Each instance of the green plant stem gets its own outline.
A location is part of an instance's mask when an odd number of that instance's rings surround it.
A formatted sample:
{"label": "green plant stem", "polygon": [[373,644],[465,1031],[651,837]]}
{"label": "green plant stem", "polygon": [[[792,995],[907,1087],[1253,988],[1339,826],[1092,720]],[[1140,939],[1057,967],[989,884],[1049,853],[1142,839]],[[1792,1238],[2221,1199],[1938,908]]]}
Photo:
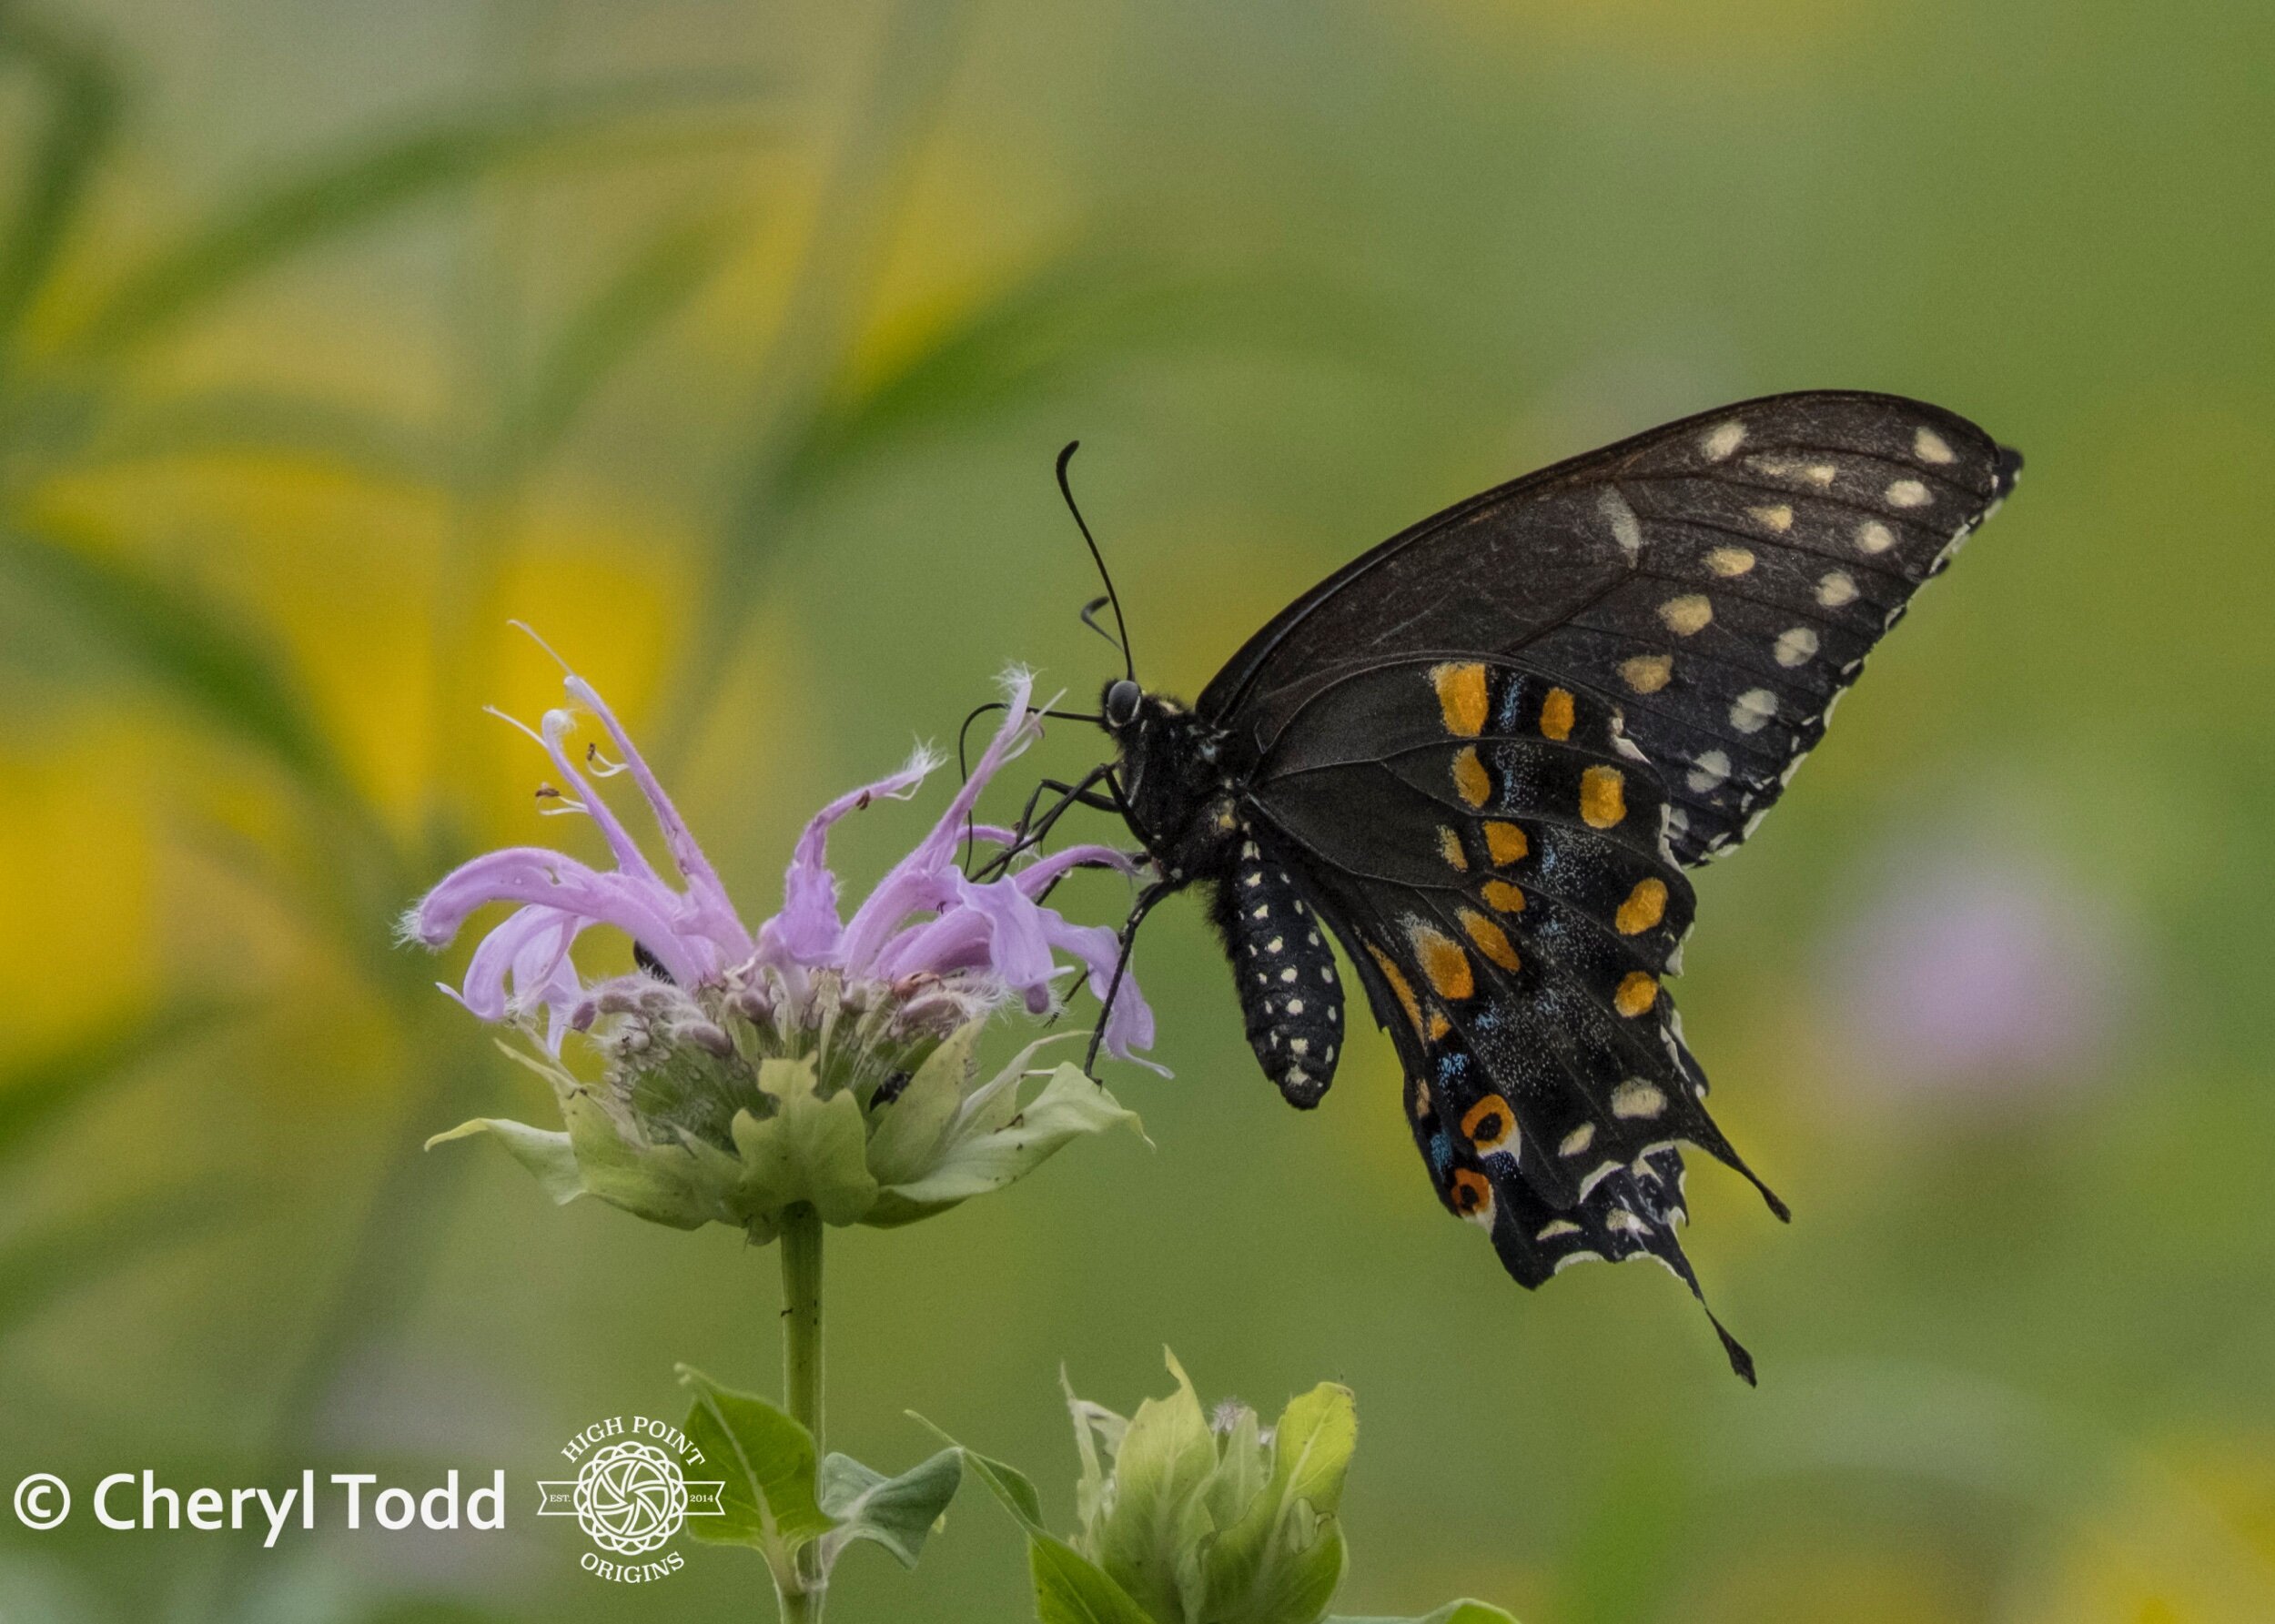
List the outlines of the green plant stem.
{"label": "green plant stem", "polygon": [[[784,1390],[787,1411],[812,1434],[818,1460],[824,1447],[823,1264],[824,1225],[814,1206],[802,1203],[787,1209],[779,1236],[784,1286]],[[784,1624],[820,1624],[826,1580],[820,1569],[818,1546],[810,1542],[798,1555],[798,1589],[781,1597]]]}

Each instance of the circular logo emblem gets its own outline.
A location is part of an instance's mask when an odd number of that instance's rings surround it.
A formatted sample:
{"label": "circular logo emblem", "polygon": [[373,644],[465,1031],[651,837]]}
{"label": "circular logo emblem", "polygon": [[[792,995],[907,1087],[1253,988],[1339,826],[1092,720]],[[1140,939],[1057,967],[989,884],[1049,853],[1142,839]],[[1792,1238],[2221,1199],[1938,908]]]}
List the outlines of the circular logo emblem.
{"label": "circular logo emblem", "polygon": [[581,1528],[598,1547],[621,1555],[639,1555],[663,1546],[680,1528],[690,1509],[688,1488],[678,1463],[662,1449],[644,1443],[626,1440],[599,1449],[582,1464],[575,1482],[572,1505]]}

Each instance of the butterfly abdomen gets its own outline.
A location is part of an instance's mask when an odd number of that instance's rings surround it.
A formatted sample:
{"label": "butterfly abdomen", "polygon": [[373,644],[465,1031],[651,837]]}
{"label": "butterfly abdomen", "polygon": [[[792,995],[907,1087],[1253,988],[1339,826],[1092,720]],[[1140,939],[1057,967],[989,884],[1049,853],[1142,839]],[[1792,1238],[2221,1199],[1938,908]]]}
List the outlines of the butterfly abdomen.
{"label": "butterfly abdomen", "polygon": [[1249,1042],[1262,1069],[1291,1104],[1305,1109],[1317,1105],[1331,1083],[1343,1040],[1342,991],[1327,934],[1286,867],[1243,829],[1231,871],[1217,882],[1213,913],[1232,964]]}

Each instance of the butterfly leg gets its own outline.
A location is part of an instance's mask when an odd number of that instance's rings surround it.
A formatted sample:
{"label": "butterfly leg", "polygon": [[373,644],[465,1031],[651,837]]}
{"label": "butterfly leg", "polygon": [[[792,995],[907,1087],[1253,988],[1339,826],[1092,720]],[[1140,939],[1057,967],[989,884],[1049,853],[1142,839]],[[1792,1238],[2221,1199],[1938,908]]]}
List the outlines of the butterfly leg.
{"label": "butterfly leg", "polygon": [[[1039,780],[1013,830],[1013,840],[971,877],[979,883],[999,876],[1015,858],[1040,844],[1060,816],[1075,806],[1119,813],[1123,809],[1117,792],[1114,793],[1111,765],[1101,765],[1073,785],[1051,779]],[[1038,816],[1036,810],[1046,793],[1059,797]],[[1100,794],[1092,787],[1103,782],[1109,786],[1109,794]]]}
{"label": "butterfly leg", "polygon": [[1109,1018],[1130,960],[1138,930],[1153,907],[1181,886],[1163,880],[1141,890],[1118,936],[1115,967],[1101,1002],[1100,1013],[1085,1057],[1084,1071],[1095,1079],[1095,1064],[1107,1032]]}

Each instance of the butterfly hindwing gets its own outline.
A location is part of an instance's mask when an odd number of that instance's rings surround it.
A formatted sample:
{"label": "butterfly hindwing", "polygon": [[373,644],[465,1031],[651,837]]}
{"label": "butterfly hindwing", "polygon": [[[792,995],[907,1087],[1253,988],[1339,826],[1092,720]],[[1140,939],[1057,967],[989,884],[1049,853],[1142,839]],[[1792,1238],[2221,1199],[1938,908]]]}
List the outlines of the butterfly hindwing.
{"label": "butterfly hindwing", "polygon": [[1316,691],[1285,722],[1248,779],[1250,812],[1269,842],[1293,858],[1359,966],[1377,1017],[1391,1033],[1408,1078],[1407,1115],[1435,1188],[1451,1211],[1487,1226],[1510,1273],[1532,1286],[1572,1260],[1653,1256],[1696,1286],[1673,1230],[1679,1218],[1680,1144],[1691,1143],[1743,1167],[1704,1109],[1705,1079],[1685,1047],[1661,976],[1676,966],[1694,902],[1687,878],[1664,842],[1668,802],[1656,774],[1624,739],[1618,710],[1542,672],[1511,663],[1421,657],[1346,672]]}
{"label": "butterfly hindwing", "polygon": [[1279,736],[1249,780],[1254,815],[1300,861],[1372,980],[1378,1014],[1405,1039],[1427,1046],[1448,1039],[1511,1105],[1530,1155],[1526,1176],[1547,1200],[1569,1205],[1593,1175],[1631,1160],[1653,1139],[1683,1139],[1730,1155],[1699,1103],[1704,1080],[1682,1045],[1660,977],[1676,966],[1694,906],[1692,888],[1663,842],[1666,802],[1654,773],[1625,746],[1613,709],[1523,667],[1479,661],[1417,660],[1351,673],[1315,697]]}
{"label": "butterfly hindwing", "polygon": [[[1592,1165],[1563,1200],[1544,1193],[1542,1173],[1562,1174],[1572,1156],[1544,1156],[1542,1140],[1528,1145],[1510,1098],[1525,1091],[1481,1064],[1465,1031],[1424,1011],[1421,1022],[1400,1022],[1413,997],[1408,974],[1385,953],[1361,965],[1362,976],[1390,1030],[1406,1071],[1405,1105],[1413,1135],[1439,1198],[1451,1213],[1486,1229],[1508,1274],[1531,1289],[1577,1262],[1652,1257],[1675,1274],[1704,1308],[1704,1293],[1675,1231],[1688,1218],[1684,1205],[1682,1154],[1675,1142],[1651,1136],[1624,1161],[1602,1155],[1626,1125],[1614,1121],[1612,1133],[1598,1141],[1592,1125],[1574,1129],[1558,1147]],[[1734,1369],[1750,1383],[1754,1379],[1752,1357],[1706,1310]]]}

